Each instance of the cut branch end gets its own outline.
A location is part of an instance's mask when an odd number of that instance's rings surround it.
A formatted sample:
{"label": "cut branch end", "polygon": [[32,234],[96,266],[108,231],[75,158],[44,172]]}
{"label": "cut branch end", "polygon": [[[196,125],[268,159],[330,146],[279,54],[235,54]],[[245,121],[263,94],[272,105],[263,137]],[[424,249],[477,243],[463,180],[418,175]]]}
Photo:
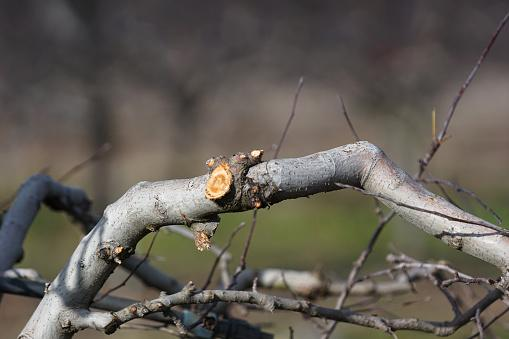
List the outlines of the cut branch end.
{"label": "cut branch end", "polygon": [[223,197],[230,191],[233,181],[233,177],[228,164],[222,163],[212,171],[206,185],[205,195],[207,199],[212,200],[217,200]]}
{"label": "cut branch end", "polygon": [[211,245],[209,237],[205,232],[200,231],[195,233],[195,244],[197,249],[201,252],[209,249]]}

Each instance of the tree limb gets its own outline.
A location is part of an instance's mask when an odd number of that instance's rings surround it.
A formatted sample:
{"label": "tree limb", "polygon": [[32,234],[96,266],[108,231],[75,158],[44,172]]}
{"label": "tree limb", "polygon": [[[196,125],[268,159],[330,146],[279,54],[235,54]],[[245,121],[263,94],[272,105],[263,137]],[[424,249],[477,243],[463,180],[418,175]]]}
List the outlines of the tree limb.
{"label": "tree limb", "polygon": [[[69,309],[86,309],[116,266],[131,255],[140,239],[162,226],[171,224],[202,225],[203,229],[213,229],[206,235],[211,236],[218,222],[220,213],[241,211],[271,205],[281,201],[339,189],[336,183],[352,186],[384,197],[381,201],[411,223],[455,248],[494,265],[504,270],[509,266],[509,239],[498,232],[476,224],[486,222],[454,206],[444,199],[428,191],[397,166],[377,147],[367,142],[358,142],[300,158],[271,160],[265,163],[259,163],[261,159],[241,153],[229,158],[217,157],[208,162],[210,174],[194,178],[154,182],[142,182],[134,186],[116,202],[108,206],[96,227],[82,240],[64,268],[53,282],[22,333],[25,338],[70,338],[75,331],[59,326],[59,314]],[[391,201],[397,201],[429,211],[436,211],[439,215],[396,204]],[[213,175],[219,167],[225,177],[219,181]],[[213,189],[214,195],[206,195]]]}
{"label": "tree limb", "polygon": [[501,297],[503,293],[499,290],[490,291],[484,298],[465,312],[456,316],[453,320],[442,322],[421,320],[413,318],[403,319],[391,319],[359,313],[346,309],[335,309],[319,306],[306,301],[292,299],[268,295],[254,291],[249,292],[245,291],[212,290],[198,291],[194,290],[194,286],[190,282],[183,291],[172,295],[166,295],[156,299],[131,305],[117,312],[107,315],[103,314],[95,316],[94,319],[102,319],[101,324],[93,323],[106,333],[112,333],[122,324],[131,320],[142,317],[155,312],[161,312],[177,305],[202,304],[221,302],[254,304],[259,306],[267,311],[272,312],[277,309],[302,313],[312,317],[318,317],[378,329],[389,333],[400,330],[416,330],[442,336],[450,335],[463,325],[471,321],[477,311],[481,312]]}
{"label": "tree limb", "polygon": [[54,181],[47,175],[39,174],[33,176],[22,185],[9,209],[3,218],[0,230],[0,247],[2,250],[2,256],[0,256],[0,272],[10,269],[22,256],[23,251],[22,246],[26,234],[42,203],[46,204],[51,208],[57,210],[64,210],[74,217],[78,217],[90,208],[90,202],[86,195],[82,190],[65,186]]}
{"label": "tree limb", "polygon": [[[270,334],[266,333],[242,320],[232,319],[218,320],[215,322],[214,335],[220,338],[241,339],[251,338],[266,339],[273,338]],[[0,292],[36,298],[43,298],[45,286],[44,282],[26,280],[17,278],[0,277]],[[97,302],[92,303],[91,308],[112,312],[120,310],[133,304],[137,301],[127,298],[112,296],[108,296]],[[143,318],[164,324],[168,326],[175,325],[173,321],[162,313],[152,313]],[[173,313],[177,319],[184,319],[190,317],[190,312],[186,310],[182,311],[177,311],[173,309],[170,313]],[[204,336],[203,329],[198,329],[194,332],[198,337],[211,337],[210,331]],[[182,325],[188,325],[192,320],[188,320]]]}

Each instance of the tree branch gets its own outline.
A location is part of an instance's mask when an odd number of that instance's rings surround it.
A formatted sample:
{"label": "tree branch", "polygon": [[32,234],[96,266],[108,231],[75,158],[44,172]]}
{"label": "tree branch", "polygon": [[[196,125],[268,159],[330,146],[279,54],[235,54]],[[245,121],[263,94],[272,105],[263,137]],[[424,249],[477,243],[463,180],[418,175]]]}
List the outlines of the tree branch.
{"label": "tree branch", "polygon": [[[221,157],[213,158],[209,163],[210,174],[194,178],[149,183],[142,182],[134,186],[116,202],[108,207],[99,223],[81,242],[67,264],[54,281],[22,333],[28,337],[40,338],[44,337],[69,338],[73,332],[58,325],[59,313],[69,309],[87,308],[99,290],[116,266],[132,254],[138,241],[153,230],[167,224],[217,225],[220,213],[241,211],[271,205],[281,201],[339,189],[335,183],[358,187],[368,192],[383,195],[382,202],[422,230],[439,238],[450,246],[479,258],[504,270],[509,264],[509,238],[477,224],[486,222],[457,208],[444,199],[428,191],[397,166],[377,147],[367,142],[359,142],[300,158],[272,160],[261,164],[259,158],[241,153],[229,158]],[[437,215],[395,204],[386,197],[396,201],[403,201],[427,211],[431,210],[441,214]],[[217,177],[218,173],[224,176],[220,181]],[[46,321],[38,321],[42,316]]]}
{"label": "tree branch", "polygon": [[501,297],[503,293],[498,290],[491,291],[480,301],[465,312],[457,316],[453,320],[444,322],[428,321],[413,318],[391,319],[358,313],[347,309],[338,310],[319,306],[305,301],[267,295],[258,292],[215,290],[196,291],[190,282],[183,291],[172,295],[163,296],[159,298],[141,303],[137,303],[109,315],[110,319],[107,322],[107,317],[101,316],[102,321],[99,328],[107,333],[112,333],[122,324],[137,318],[143,317],[149,314],[166,310],[178,305],[199,304],[206,304],[220,302],[254,304],[272,313],[276,309],[302,313],[312,317],[316,317],[378,329],[389,333],[400,330],[412,330],[430,333],[441,336],[451,335],[459,328],[470,321],[477,311],[481,312]]}
{"label": "tree branch", "polygon": [[10,269],[15,263],[21,259],[23,252],[22,246],[27,232],[35,217],[42,203],[44,203],[54,210],[64,210],[76,219],[90,208],[90,202],[86,195],[82,190],[65,186],[54,181],[47,175],[39,174],[33,176],[24,183],[19,190],[12,204],[3,218],[0,230],[0,247],[2,250],[2,256],[0,256],[0,272]]}
{"label": "tree branch", "polygon": [[[252,339],[269,339],[273,337],[270,334],[266,333],[244,321],[235,319],[218,320],[215,321],[214,335],[220,338],[241,339],[251,338]],[[35,298],[43,298],[44,294],[45,284],[37,281],[28,281],[23,279],[15,278],[0,277],[0,292]],[[91,303],[91,308],[112,312],[120,310],[127,307],[137,302],[132,299],[113,296],[108,296],[97,302]],[[177,326],[169,316],[162,313],[153,313],[145,316],[144,319],[155,321],[168,326]],[[175,316],[177,320],[191,318],[190,320],[185,321],[182,325],[187,326],[193,321],[190,311],[178,311],[172,308],[171,313]],[[204,329],[199,328],[194,332],[198,337],[204,333]],[[207,335],[204,337],[210,337],[211,331],[205,330]],[[195,314],[194,318],[198,317]]]}
{"label": "tree branch", "polygon": [[[252,286],[254,279],[257,278],[257,283],[258,287],[268,289],[289,289],[298,296],[314,299],[318,297],[338,296],[342,294],[347,287],[347,282],[343,280],[328,279],[317,272],[301,271],[285,269],[270,268],[256,270],[246,269],[238,278],[237,290],[244,290]],[[361,282],[357,280],[350,290],[350,294],[356,296],[382,296],[406,293],[412,291],[412,283],[427,277],[433,270],[425,268],[408,269],[407,274],[396,274],[394,278],[390,281],[380,281],[366,280]]]}
{"label": "tree branch", "polygon": [[508,11],[499,23],[495,31],[489,41],[487,45],[482,52],[479,58],[455,97],[449,108],[444,124],[436,140],[433,140],[430,150],[423,158],[419,160],[420,167],[417,177],[421,177],[429,163],[441,145],[446,139],[448,128],[455,112],[457,106],[476,74],[482,64],[489,53],[497,38],[509,19],[509,13]]}

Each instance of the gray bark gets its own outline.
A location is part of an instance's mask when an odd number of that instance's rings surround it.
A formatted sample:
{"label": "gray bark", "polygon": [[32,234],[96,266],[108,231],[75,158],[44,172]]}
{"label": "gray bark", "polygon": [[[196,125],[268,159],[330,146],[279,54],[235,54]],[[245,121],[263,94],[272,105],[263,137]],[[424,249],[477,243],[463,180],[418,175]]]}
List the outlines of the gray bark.
{"label": "gray bark", "polygon": [[23,184],[3,219],[0,231],[0,248],[2,251],[0,258],[0,273],[11,268],[23,255],[22,245],[28,230],[43,201],[50,207],[57,210],[64,210],[74,217],[89,209],[90,202],[85,194],[82,190],[68,187],[55,182],[48,176],[39,174],[33,176]]}
{"label": "gray bark", "polygon": [[[242,320],[232,319],[219,320],[218,318],[214,331],[214,335],[220,338],[239,339],[271,339],[273,336]],[[19,295],[27,297],[42,298],[44,295],[45,284],[41,282],[8,277],[0,277],[0,291],[11,294]],[[112,312],[128,307],[137,302],[131,299],[113,296],[107,296],[99,301],[92,303],[91,308]],[[173,309],[170,311],[179,319],[184,319],[183,326],[191,326],[198,318],[197,314],[193,316],[191,312],[186,310],[180,311]],[[153,313],[145,316],[144,318],[164,324],[172,324],[172,320],[162,313]],[[197,327],[190,332],[201,338],[212,337],[212,332],[201,327]],[[103,316],[99,316],[98,319],[111,320]],[[70,313],[62,316],[62,317],[74,315]]]}
{"label": "gray bark", "polygon": [[[228,162],[233,170],[234,183],[232,191],[219,200],[208,200],[204,194],[208,175],[187,179],[173,180],[150,183],[142,182],[132,187],[118,200],[107,208],[98,224],[81,242],[63,269],[50,286],[46,294],[21,334],[20,338],[70,338],[77,329],[73,324],[62,324],[62,314],[68,314],[72,309],[73,318],[79,313],[75,310],[87,310],[96,294],[117,265],[132,254],[139,240],[152,231],[164,225],[216,222],[220,213],[248,210],[260,205],[267,206],[281,201],[339,189],[336,183],[354,186],[378,195],[380,200],[404,218],[427,233],[439,238],[450,246],[494,265],[505,271],[509,263],[509,253],[508,238],[494,226],[454,206],[442,198],[428,191],[397,166],[377,147],[367,142],[359,142],[296,159],[279,159],[257,164],[242,162],[246,157],[237,155],[229,159],[216,158]],[[80,329],[83,321],[79,321]]]}
{"label": "gray bark", "polygon": [[[237,281],[236,290],[242,290],[249,289],[253,284],[255,278],[257,278],[257,285],[259,288],[289,290],[297,295],[313,299],[318,297],[339,296],[345,289],[347,285],[346,281],[334,279],[332,280],[326,278],[318,272],[290,270],[286,270],[274,268],[268,268],[264,269],[256,270],[247,269],[238,276]],[[359,282],[350,290],[350,295],[357,296],[383,296],[406,293],[412,291],[412,283],[426,278],[429,274],[434,273],[432,269],[410,269],[404,274],[396,274],[393,280],[387,281],[378,281],[370,280]]]}
{"label": "gray bark", "polygon": [[[11,267],[23,256],[23,242],[30,227],[42,204],[44,204],[54,210],[63,211],[82,224],[85,233],[90,232],[99,219],[89,211],[91,204],[89,199],[83,190],[66,186],[43,174],[38,174],[31,177],[21,186],[7,212],[1,221],[0,234],[0,247],[2,251],[0,258],[0,275]],[[169,293],[179,292],[183,286],[172,277],[160,271],[151,265],[148,260],[135,256],[131,256],[121,264],[125,269],[132,271],[137,267],[135,274],[141,281],[147,285]]]}
{"label": "gray bark", "polygon": [[[443,322],[422,320],[414,318],[404,318],[388,319],[380,316],[356,312],[346,308],[342,309],[333,309],[313,304],[306,300],[298,300],[268,295],[254,291],[207,290],[199,291],[193,290],[194,285],[188,284],[184,290],[176,294],[163,296],[156,299],[134,304],[112,314],[101,313],[90,315],[80,321],[80,325],[86,325],[87,321],[92,323],[87,326],[104,330],[107,333],[112,333],[123,323],[174,307],[178,305],[199,304],[207,304],[219,302],[253,304],[267,311],[283,310],[302,313],[312,317],[322,318],[378,329],[390,333],[400,330],[412,330],[430,333],[440,336],[447,336],[453,334],[456,330],[470,321],[476,312],[482,312],[504,294],[500,290],[495,289],[487,293],[483,299],[463,313],[457,315],[453,320]],[[65,317],[65,322],[69,320],[75,314]]]}

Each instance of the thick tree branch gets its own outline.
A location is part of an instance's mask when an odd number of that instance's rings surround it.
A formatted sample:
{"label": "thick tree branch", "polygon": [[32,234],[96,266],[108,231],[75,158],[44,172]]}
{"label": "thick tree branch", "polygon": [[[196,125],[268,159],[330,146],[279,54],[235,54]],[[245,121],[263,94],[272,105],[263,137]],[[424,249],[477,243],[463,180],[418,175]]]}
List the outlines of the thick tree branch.
{"label": "thick tree branch", "polygon": [[[12,204],[2,220],[2,226],[0,230],[0,246],[3,250],[0,260],[0,272],[10,268],[22,255],[23,251],[22,245],[28,231],[42,203],[55,210],[63,211],[82,224],[83,231],[88,234],[100,219],[90,213],[90,200],[83,190],[63,185],[44,174],[37,174],[28,179],[19,189]],[[131,256],[121,264],[125,269],[132,271],[137,267],[135,274],[140,280],[148,286],[171,293],[179,292],[183,286],[177,280],[153,267],[150,263],[137,256]]]}
{"label": "thick tree branch", "polygon": [[0,256],[0,272],[10,269],[22,256],[22,245],[27,232],[39,209],[41,204],[44,203],[56,210],[64,210],[72,216],[77,218],[90,208],[90,201],[82,190],[68,187],[60,184],[54,181],[46,175],[39,174],[33,176],[22,185],[9,209],[3,218],[0,230],[0,247],[2,250],[2,256]]}
{"label": "thick tree branch", "polygon": [[[230,158],[219,157],[211,159],[208,163],[211,174],[193,178],[150,183],[142,182],[133,187],[116,202],[108,207],[99,223],[81,242],[67,264],[50,286],[47,293],[22,333],[26,337],[40,338],[44,337],[65,338],[72,336],[73,331],[62,329],[58,321],[60,313],[69,309],[87,308],[99,290],[116,266],[132,254],[139,240],[152,231],[164,225],[185,223],[211,237],[218,220],[218,214],[246,210],[270,205],[281,201],[339,189],[336,183],[352,186],[385,197],[380,200],[404,218],[424,231],[439,238],[450,246],[479,258],[504,270],[509,266],[509,239],[500,233],[476,224],[486,222],[454,206],[444,199],[428,191],[397,166],[377,147],[367,142],[358,142],[301,158],[272,160],[261,164],[256,156],[239,153]],[[422,209],[409,208],[392,201],[402,202]],[[422,210],[438,212],[432,214]]]}

